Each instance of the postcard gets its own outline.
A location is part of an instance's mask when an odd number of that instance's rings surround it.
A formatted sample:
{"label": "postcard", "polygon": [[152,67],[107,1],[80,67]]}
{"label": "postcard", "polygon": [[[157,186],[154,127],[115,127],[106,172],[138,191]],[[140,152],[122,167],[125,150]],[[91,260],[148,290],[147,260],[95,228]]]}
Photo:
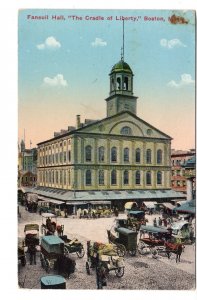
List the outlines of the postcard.
{"label": "postcard", "polygon": [[18,13],[18,284],[20,290],[61,289],[90,291],[100,289],[108,291],[194,291],[196,279],[195,226],[195,192],[195,46],[196,15],[194,10],[66,9],[21,9]]}

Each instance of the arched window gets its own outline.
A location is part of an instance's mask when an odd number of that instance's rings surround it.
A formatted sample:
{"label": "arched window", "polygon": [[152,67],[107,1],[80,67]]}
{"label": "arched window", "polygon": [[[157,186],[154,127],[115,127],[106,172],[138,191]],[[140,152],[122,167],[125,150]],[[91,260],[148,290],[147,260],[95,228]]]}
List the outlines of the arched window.
{"label": "arched window", "polygon": [[71,177],[70,170],[68,170],[68,183],[69,187],[71,183]]}
{"label": "arched window", "polygon": [[121,78],[119,76],[117,79],[117,90],[120,90],[121,88]]}
{"label": "arched window", "polygon": [[124,90],[128,90],[128,77],[124,77],[124,88],[123,86]]}
{"label": "arched window", "polygon": [[49,182],[51,185],[51,171],[49,171]]}
{"label": "arched window", "polygon": [[56,184],[58,184],[58,178],[59,180],[58,175],[58,171],[56,171]]}
{"label": "arched window", "polygon": [[66,185],[66,171],[64,171],[64,185]]}
{"label": "arched window", "polygon": [[54,185],[54,171],[52,171],[52,182]]}
{"label": "arched window", "polygon": [[92,156],[91,158],[92,154],[92,147],[90,146],[86,146],[85,149],[85,161],[87,162],[92,160]]}
{"label": "arched window", "polygon": [[99,162],[104,162],[104,148],[102,145],[101,147],[99,147],[98,152],[99,156],[98,154],[99,160]]}
{"label": "arched window", "polygon": [[91,170],[86,170],[86,172],[85,181],[86,185],[91,185]]}
{"label": "arched window", "polygon": [[104,185],[104,170],[99,170],[99,185]]}
{"label": "arched window", "polygon": [[147,149],[146,154],[146,163],[151,163],[151,149]]}
{"label": "arched window", "polygon": [[152,172],[148,171],[146,173],[146,184],[149,185],[151,184],[151,173]]}
{"label": "arched window", "polygon": [[62,185],[62,171],[60,169],[60,185]]}
{"label": "arched window", "polygon": [[130,127],[126,126],[122,128],[121,129],[120,133],[123,135],[132,135],[132,131]]}
{"label": "arched window", "polygon": [[157,151],[157,163],[162,163],[162,150],[160,149],[158,150]]}
{"label": "arched window", "polygon": [[157,184],[162,184],[162,172],[158,171],[157,174]]}
{"label": "arched window", "polygon": [[139,169],[137,172],[136,170],[135,179],[136,184],[140,184],[141,183],[141,179],[140,172]]}
{"label": "arched window", "polygon": [[112,185],[116,185],[117,183],[117,177],[116,170],[112,170],[111,175],[111,183]]}
{"label": "arched window", "polygon": [[111,162],[117,162],[117,148],[116,147],[112,147],[111,152]]}
{"label": "arched window", "polygon": [[136,163],[140,163],[141,157],[141,152],[139,148],[137,148],[136,151]]}
{"label": "arched window", "polygon": [[129,148],[124,148],[124,162],[129,162]]}
{"label": "arched window", "polygon": [[129,183],[129,174],[128,170],[125,170],[123,174],[123,181],[124,185],[128,185]]}
{"label": "arched window", "polygon": [[48,172],[46,170],[46,183],[48,183]]}

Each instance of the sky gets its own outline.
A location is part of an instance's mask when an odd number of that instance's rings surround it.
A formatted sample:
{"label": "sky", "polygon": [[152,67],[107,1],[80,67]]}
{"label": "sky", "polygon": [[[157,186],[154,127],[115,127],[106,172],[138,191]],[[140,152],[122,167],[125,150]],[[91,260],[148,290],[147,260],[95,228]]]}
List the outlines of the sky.
{"label": "sky", "polygon": [[[127,17],[124,22],[124,59],[130,66],[134,74],[134,95],[138,97],[137,108],[137,116],[149,123],[173,138],[171,148],[187,150],[195,147],[195,18],[194,11],[152,10],[70,10],[29,9],[19,11],[18,18],[18,142],[25,137],[26,148],[36,147],[37,143],[52,138],[54,133],[76,124],[76,115],[81,115],[81,122],[85,119],[101,119],[106,117],[106,104],[105,100],[109,95],[109,73],[114,64],[120,60],[121,54],[123,25],[122,17]],[[183,18],[189,23],[186,24],[172,24],[168,19],[174,14]],[[90,19],[98,16],[98,20]]]}

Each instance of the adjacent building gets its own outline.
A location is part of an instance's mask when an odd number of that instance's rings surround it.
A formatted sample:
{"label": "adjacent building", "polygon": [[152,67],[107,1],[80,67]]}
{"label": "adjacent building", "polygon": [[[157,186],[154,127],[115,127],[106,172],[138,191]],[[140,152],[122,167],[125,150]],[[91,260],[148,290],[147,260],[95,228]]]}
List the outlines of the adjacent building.
{"label": "adjacent building", "polygon": [[188,161],[192,159],[192,161],[194,160],[195,156],[195,149],[193,149],[186,151],[180,150],[176,150],[172,149],[171,154],[172,175],[172,189],[176,191],[182,192],[186,194],[187,192],[187,185],[189,184],[188,179],[188,174],[191,178],[191,174],[194,178],[195,167],[195,164],[193,164],[189,174],[186,166]]}

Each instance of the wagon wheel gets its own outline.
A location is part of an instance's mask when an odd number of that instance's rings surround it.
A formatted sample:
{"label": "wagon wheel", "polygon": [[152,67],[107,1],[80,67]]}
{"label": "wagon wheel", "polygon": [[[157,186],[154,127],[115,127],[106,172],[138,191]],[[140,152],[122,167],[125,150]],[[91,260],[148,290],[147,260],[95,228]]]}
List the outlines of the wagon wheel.
{"label": "wagon wheel", "polygon": [[69,254],[69,250],[65,245],[64,247],[64,253],[67,257]]}
{"label": "wagon wheel", "polygon": [[147,246],[144,242],[140,241],[138,245],[138,252],[143,255],[144,254],[148,251],[146,251]]}
{"label": "wagon wheel", "polygon": [[126,249],[124,245],[122,244],[116,244],[117,249],[116,250],[119,257],[124,257],[126,253]]}
{"label": "wagon wheel", "polygon": [[76,252],[77,256],[80,258],[84,257],[85,253],[85,251],[83,247],[84,246],[82,246],[79,251]]}
{"label": "wagon wheel", "polygon": [[131,256],[135,256],[137,251],[135,250],[137,249],[133,249],[128,251]]}
{"label": "wagon wheel", "polygon": [[86,263],[86,271],[89,276],[90,274],[90,265],[88,261]]}
{"label": "wagon wheel", "polygon": [[116,269],[115,268],[115,273],[118,278],[121,278],[124,274],[124,267],[120,267]]}
{"label": "wagon wheel", "polygon": [[48,274],[50,270],[50,263],[48,259],[46,259],[45,262],[45,269]]}

